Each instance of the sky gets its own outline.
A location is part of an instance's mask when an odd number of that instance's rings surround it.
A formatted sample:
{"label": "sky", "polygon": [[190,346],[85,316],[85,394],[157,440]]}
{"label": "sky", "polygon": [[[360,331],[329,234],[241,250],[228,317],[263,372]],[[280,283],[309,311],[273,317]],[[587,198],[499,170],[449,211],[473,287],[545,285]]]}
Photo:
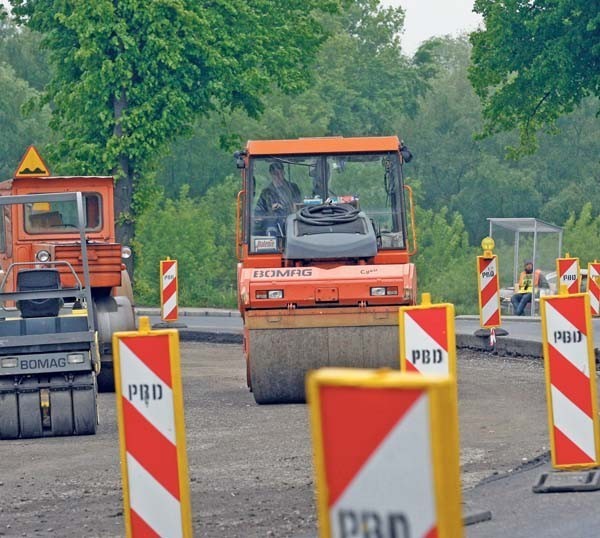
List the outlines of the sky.
{"label": "sky", "polygon": [[473,0],[382,0],[383,5],[398,6],[404,7],[405,13],[405,21],[404,32],[402,36],[402,44],[403,52],[409,55],[413,54],[421,43],[433,36],[450,34],[454,36],[464,32],[468,32],[476,29],[482,20],[480,16],[472,12]]}

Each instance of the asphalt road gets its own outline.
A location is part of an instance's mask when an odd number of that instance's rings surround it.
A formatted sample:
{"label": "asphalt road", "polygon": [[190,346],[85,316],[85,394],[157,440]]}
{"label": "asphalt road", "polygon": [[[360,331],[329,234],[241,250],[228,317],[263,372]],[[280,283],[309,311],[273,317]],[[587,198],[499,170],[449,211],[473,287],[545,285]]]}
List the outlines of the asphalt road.
{"label": "asphalt road", "polygon": [[[217,538],[246,538],[263,537],[308,538],[316,535],[311,446],[306,405],[257,406],[245,386],[245,372],[240,346],[184,342],[181,347],[194,534]],[[596,508],[600,497],[595,493],[536,495],[530,490],[544,466],[521,472],[521,466],[546,455],[548,448],[543,372],[539,361],[511,359],[460,349],[458,366],[461,449],[461,471],[466,512],[492,510],[492,520],[468,527],[466,537],[505,538],[570,536],[577,537],[596,536],[600,518]],[[96,436],[10,441],[0,442],[0,536],[107,537],[124,535],[114,394],[100,394],[101,425]]]}

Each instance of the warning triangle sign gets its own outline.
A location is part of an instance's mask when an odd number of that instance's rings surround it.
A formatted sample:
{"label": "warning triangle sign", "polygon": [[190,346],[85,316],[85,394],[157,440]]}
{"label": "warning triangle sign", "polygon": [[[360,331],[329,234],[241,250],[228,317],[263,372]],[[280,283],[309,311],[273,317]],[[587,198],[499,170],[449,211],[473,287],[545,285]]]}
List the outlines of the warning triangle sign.
{"label": "warning triangle sign", "polygon": [[33,145],[29,146],[16,171],[14,176],[15,178],[28,177],[46,177],[50,176],[50,172],[37,150]]}

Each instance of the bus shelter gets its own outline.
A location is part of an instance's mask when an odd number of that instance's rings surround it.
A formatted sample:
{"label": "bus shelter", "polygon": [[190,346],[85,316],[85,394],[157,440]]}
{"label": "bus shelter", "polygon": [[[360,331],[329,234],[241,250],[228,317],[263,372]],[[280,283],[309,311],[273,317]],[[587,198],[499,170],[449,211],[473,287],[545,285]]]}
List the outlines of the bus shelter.
{"label": "bus shelter", "polygon": [[[534,271],[540,269],[552,287],[551,281],[556,279],[556,258],[561,256],[563,228],[559,226],[534,218],[488,218],[489,226],[489,234],[495,241],[499,264],[501,305],[505,313],[512,313],[512,306],[510,300],[515,291],[514,287],[524,266],[525,261],[532,260]],[[534,316],[538,310],[538,303],[540,292],[544,294],[547,290],[537,290],[533,287],[532,294],[535,299],[531,303],[530,315]]]}

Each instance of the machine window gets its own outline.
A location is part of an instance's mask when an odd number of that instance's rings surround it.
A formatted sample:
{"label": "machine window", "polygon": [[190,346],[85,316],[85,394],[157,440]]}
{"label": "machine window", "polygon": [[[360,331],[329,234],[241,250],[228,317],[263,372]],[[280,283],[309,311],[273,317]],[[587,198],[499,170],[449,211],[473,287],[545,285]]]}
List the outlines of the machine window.
{"label": "machine window", "polygon": [[[46,202],[26,204],[24,213],[25,221],[25,231],[30,234],[58,234],[75,233],[78,227],[76,202],[70,201],[68,202]],[[99,193],[83,193],[83,200],[86,219],[86,232],[99,231],[102,227],[102,199]]]}

